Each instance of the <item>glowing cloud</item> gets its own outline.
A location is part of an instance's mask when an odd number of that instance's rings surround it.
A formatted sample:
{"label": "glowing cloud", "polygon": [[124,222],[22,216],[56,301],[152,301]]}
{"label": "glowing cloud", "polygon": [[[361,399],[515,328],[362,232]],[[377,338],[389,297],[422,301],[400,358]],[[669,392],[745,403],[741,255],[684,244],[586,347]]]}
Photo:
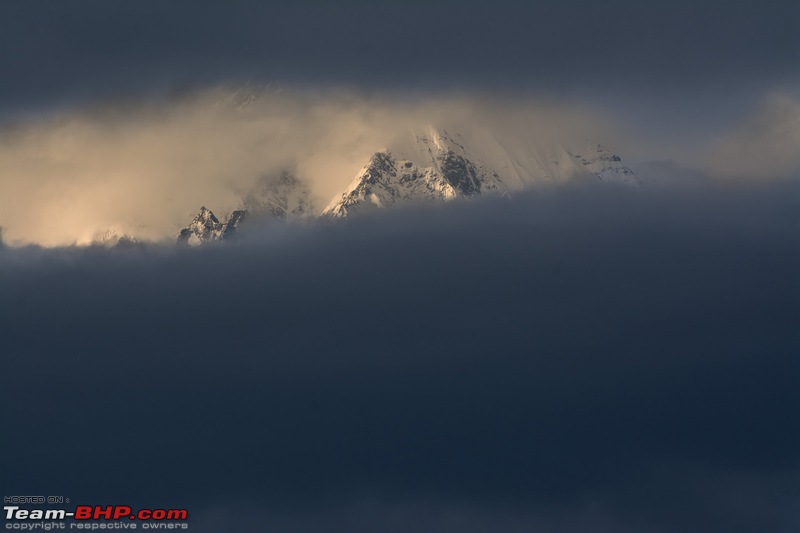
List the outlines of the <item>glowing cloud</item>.
{"label": "glowing cloud", "polygon": [[473,135],[479,143],[501,139],[508,145],[529,145],[577,135],[601,142],[598,118],[586,110],[554,105],[483,97],[456,95],[412,99],[387,96],[369,96],[343,91],[325,93],[242,88],[209,90],[168,102],[107,105],[87,110],[71,111],[56,118],[16,126],[0,132],[0,183],[4,193],[0,198],[0,226],[7,227],[6,240],[12,243],[36,243],[44,245],[87,244],[110,231],[151,240],[173,238],[201,205],[207,205],[222,217],[241,205],[244,197],[263,177],[289,169],[308,183],[313,203],[320,209],[344,188],[374,152],[390,146],[412,130],[430,124]]}

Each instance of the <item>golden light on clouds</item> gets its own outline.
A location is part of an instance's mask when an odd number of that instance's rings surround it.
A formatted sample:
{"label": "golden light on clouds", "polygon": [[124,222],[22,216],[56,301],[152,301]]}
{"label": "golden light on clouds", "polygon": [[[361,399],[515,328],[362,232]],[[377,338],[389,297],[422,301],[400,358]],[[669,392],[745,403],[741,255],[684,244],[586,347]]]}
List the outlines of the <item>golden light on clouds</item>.
{"label": "golden light on clouds", "polygon": [[787,94],[774,93],[767,96],[755,110],[743,119],[733,131],[725,134],[715,145],[709,159],[709,166],[713,174],[723,178],[745,180],[758,179],[762,180],[779,179],[796,171],[800,165],[800,100]]}
{"label": "golden light on clouds", "polygon": [[314,204],[321,209],[348,184],[373,153],[386,147],[411,130],[429,123],[463,129],[464,125],[479,124],[484,138],[504,136],[509,144],[551,138],[563,131],[600,131],[592,114],[552,105],[536,105],[505,100],[503,104],[473,96],[407,100],[358,95],[342,91],[325,94],[282,91],[214,89],[173,102],[109,105],[87,110],[69,112],[52,119],[17,126],[0,132],[0,226],[5,228],[4,239],[11,244],[35,243],[47,246],[90,243],[109,230],[147,240],[172,239],[203,204],[222,216],[241,206],[241,198],[263,176],[289,169],[308,182]]}

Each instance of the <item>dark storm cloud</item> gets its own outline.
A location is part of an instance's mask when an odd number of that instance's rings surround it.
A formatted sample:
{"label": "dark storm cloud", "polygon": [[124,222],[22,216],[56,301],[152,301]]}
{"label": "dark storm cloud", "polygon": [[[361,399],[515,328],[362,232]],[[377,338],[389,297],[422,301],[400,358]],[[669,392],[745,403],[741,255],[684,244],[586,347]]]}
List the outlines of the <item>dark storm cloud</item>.
{"label": "dark storm cloud", "polygon": [[645,3],[619,0],[602,2],[549,0],[536,2],[336,2],[133,2],[4,2],[0,8],[0,94],[6,113],[27,106],[114,95],[184,90],[195,85],[228,81],[355,84],[360,86],[428,90],[438,87],[530,88],[563,91],[675,90],[736,92],[744,86],[760,87],[796,81],[796,66],[800,57],[800,13],[796,2],[688,2]]}
{"label": "dark storm cloud", "polygon": [[560,188],[505,200],[458,204],[301,228],[258,228],[243,244],[186,250],[151,246],[122,249],[3,249],[0,253],[0,352],[3,356],[3,494],[62,494],[91,503],[127,502],[191,506],[194,529],[252,531],[564,530],[568,531],[788,531],[798,526],[800,456],[797,323],[800,317],[797,183],[767,186],[697,187],[692,193]]}

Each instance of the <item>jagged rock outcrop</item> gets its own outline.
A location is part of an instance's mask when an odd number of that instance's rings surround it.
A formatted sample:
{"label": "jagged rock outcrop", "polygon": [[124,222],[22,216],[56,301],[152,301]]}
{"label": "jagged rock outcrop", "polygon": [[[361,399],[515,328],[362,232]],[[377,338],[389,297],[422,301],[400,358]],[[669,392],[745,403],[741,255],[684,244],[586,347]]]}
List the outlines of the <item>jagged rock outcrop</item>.
{"label": "jagged rock outcrop", "polygon": [[621,158],[598,144],[587,146],[585,150],[578,151],[561,146],[545,147],[523,154],[514,153],[495,143],[489,146],[469,147],[458,137],[429,127],[427,132],[415,136],[415,142],[400,149],[389,149],[375,153],[342,194],[337,196],[323,211],[323,216],[339,218],[376,208],[383,208],[402,203],[472,197],[487,193],[508,193],[543,182],[562,181],[582,176],[618,183],[639,184],[632,170],[622,163]]}
{"label": "jagged rock outcrop", "polygon": [[244,210],[237,210],[232,213],[228,220],[221,223],[212,211],[203,206],[200,210],[198,214],[186,228],[182,229],[178,237],[178,243],[193,246],[199,245],[209,241],[229,240],[234,239],[243,221],[247,218],[247,212]]}
{"label": "jagged rock outcrop", "polygon": [[388,150],[375,153],[343,193],[327,206],[322,215],[334,218],[344,217],[356,212],[412,201],[441,200],[478,195],[485,191],[497,190],[501,183],[499,176],[476,160],[470,159],[464,146],[454,141],[445,134],[435,133],[429,136],[418,136],[416,140],[422,157],[414,158],[425,163],[420,164],[412,160],[408,154]]}
{"label": "jagged rock outcrop", "polygon": [[[334,198],[322,212],[323,217],[340,218],[367,211],[408,203],[469,198],[487,194],[507,194],[543,183],[561,182],[576,179],[590,179],[637,186],[640,182],[631,169],[625,165],[620,157],[599,144],[580,143],[576,145],[506,146],[491,138],[472,144],[461,137],[429,126],[392,148],[375,152],[345,190]],[[186,229],[182,229],[178,241],[190,244],[233,238],[246,218],[285,220],[315,215],[308,187],[291,172],[283,172],[263,176],[243,198],[243,209],[234,212],[227,221],[221,222],[205,206]]]}

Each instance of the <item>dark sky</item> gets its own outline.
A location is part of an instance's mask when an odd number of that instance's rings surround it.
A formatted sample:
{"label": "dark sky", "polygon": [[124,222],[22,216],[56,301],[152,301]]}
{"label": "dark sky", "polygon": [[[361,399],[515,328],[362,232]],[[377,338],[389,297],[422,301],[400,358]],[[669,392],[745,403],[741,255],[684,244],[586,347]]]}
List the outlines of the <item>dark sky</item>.
{"label": "dark sky", "polygon": [[243,244],[181,251],[155,245],[131,248],[7,249],[0,251],[0,352],[3,356],[2,465],[3,494],[63,494],[86,504],[188,505],[194,530],[205,531],[586,531],[790,532],[800,527],[800,447],[798,247],[797,185],[650,192],[594,188],[558,189],[520,196],[299,228],[256,228]]}
{"label": "dark sky", "polygon": [[483,88],[625,98],[663,96],[684,101],[698,99],[707,105],[721,99],[741,104],[741,96],[776,86],[797,85],[800,56],[800,8],[795,1],[749,2],[740,1],[674,2],[592,1],[484,2],[286,2],[154,1],[122,2],[86,1],[78,3],[9,1],[0,4],[0,108],[6,114],[78,101],[144,94],[166,94],[212,83],[249,81],[257,83],[324,84],[420,91]]}

